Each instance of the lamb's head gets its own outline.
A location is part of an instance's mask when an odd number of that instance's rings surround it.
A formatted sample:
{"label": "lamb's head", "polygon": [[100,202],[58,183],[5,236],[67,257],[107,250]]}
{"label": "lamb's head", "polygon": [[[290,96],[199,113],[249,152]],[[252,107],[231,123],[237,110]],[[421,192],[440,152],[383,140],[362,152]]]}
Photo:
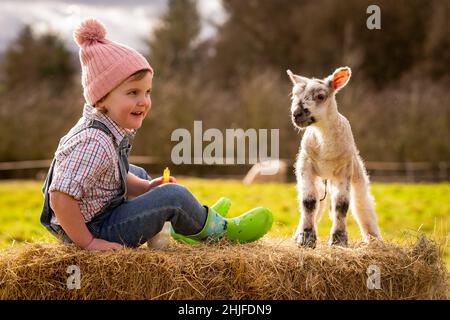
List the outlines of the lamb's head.
{"label": "lamb's head", "polygon": [[291,114],[291,118],[294,125],[299,128],[305,128],[311,124],[318,123],[328,114],[331,108],[336,108],[335,95],[338,91],[346,85],[350,78],[352,70],[348,67],[342,67],[337,69],[329,76],[324,79],[308,78],[293,74],[289,69],[287,72],[293,84],[292,95]]}

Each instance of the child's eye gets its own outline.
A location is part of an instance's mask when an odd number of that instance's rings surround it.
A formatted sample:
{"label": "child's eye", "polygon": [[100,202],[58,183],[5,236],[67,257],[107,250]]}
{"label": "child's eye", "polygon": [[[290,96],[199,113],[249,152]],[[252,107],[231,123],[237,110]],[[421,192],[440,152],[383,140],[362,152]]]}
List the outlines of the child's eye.
{"label": "child's eye", "polygon": [[127,94],[131,95],[135,95],[136,93],[136,91],[134,90],[132,91],[131,91]]}
{"label": "child's eye", "polygon": [[149,90],[145,92],[147,93],[145,94],[150,95],[151,94],[151,90]]}

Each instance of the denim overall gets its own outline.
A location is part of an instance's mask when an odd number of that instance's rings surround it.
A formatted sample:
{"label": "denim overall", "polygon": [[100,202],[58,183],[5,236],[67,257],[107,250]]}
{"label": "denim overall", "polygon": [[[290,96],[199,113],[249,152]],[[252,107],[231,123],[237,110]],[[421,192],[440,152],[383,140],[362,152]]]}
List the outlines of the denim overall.
{"label": "denim overall", "polygon": [[[97,220],[102,214],[109,210],[118,206],[124,202],[126,193],[126,179],[129,168],[128,156],[131,149],[131,146],[127,137],[125,137],[117,148],[121,180],[121,192],[114,198],[108,202],[94,218],[93,220]],[[49,204],[49,194],[48,190],[51,184],[54,167],[56,159],[54,158],[52,162],[42,189],[44,196],[44,204],[40,219],[40,222],[54,235],[65,242],[71,242],[60,226],[51,223],[52,214],[54,213]],[[89,120],[82,123],[76,128],[72,134],[64,139],[64,143],[80,132],[88,128],[93,128],[101,130],[111,137],[115,146],[117,146],[116,139],[107,127],[102,122],[95,120]]]}

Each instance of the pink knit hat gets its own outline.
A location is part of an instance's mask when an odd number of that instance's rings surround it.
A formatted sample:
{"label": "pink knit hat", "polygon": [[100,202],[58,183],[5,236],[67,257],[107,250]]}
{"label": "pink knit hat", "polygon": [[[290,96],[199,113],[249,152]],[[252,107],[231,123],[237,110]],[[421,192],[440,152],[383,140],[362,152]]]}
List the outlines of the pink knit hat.
{"label": "pink knit hat", "polygon": [[109,40],[105,38],[106,30],[103,24],[94,18],[89,18],[81,22],[74,32],[74,39],[80,48],[79,52],[82,69],[82,85],[84,90],[83,94],[88,104],[93,105],[123,81],[136,72],[143,69],[148,69],[153,75],[153,71],[146,58],[135,50],[126,46]]}

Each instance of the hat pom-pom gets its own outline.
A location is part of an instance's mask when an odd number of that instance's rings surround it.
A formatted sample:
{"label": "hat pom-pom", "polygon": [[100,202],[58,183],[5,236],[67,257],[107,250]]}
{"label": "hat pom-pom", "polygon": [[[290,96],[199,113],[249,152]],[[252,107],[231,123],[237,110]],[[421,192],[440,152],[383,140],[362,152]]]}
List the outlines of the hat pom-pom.
{"label": "hat pom-pom", "polygon": [[99,21],[93,18],[89,18],[81,22],[81,24],[75,29],[74,34],[74,38],[76,42],[81,47],[84,43],[89,42],[99,41],[104,39],[106,35],[106,29],[103,24]]}

